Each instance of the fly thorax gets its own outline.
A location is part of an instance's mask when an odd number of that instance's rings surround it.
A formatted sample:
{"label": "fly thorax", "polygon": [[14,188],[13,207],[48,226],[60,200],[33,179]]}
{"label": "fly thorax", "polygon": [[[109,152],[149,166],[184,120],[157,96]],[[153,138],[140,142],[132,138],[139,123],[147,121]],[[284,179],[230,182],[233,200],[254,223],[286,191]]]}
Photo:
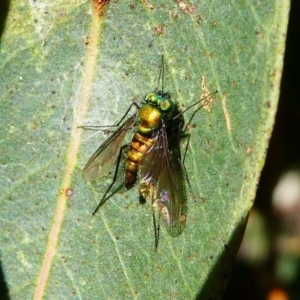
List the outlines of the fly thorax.
{"label": "fly thorax", "polygon": [[145,97],[145,103],[139,111],[138,118],[138,131],[142,134],[146,135],[160,128],[162,124],[161,120],[163,119],[167,120],[172,118],[174,109],[177,107],[175,102],[171,99],[171,95],[168,93],[164,93],[160,91],[153,91],[155,92],[148,93]]}
{"label": "fly thorax", "polygon": [[162,111],[161,113],[160,109],[149,104],[146,104],[141,107],[139,111],[137,120],[138,122],[138,132],[139,132],[146,135],[158,129],[161,123]]}

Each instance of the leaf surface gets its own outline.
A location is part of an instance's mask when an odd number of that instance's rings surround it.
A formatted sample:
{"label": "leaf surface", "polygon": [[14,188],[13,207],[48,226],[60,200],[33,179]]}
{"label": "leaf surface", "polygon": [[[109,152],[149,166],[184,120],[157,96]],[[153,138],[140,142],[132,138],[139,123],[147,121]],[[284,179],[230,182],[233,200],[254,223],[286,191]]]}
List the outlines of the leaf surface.
{"label": "leaf surface", "polygon": [[[219,299],[230,274],[230,268],[239,245],[253,201],[273,126],[278,99],[283,60],[289,1],[240,2],[229,3],[206,1],[125,1],[112,1],[105,6],[101,17],[92,10],[90,2],[40,1],[12,1],[1,43],[0,65],[1,71],[1,144],[0,163],[1,197],[0,242],[3,271],[12,299],[194,299]],[[105,138],[104,132],[83,131],[76,126],[116,124],[133,100],[139,101],[157,86],[161,54],[164,54],[166,66],[164,88],[184,107],[199,100],[202,94],[218,90],[217,100],[207,108],[199,111],[193,119],[190,131],[191,137],[185,164],[195,197],[189,196],[186,228],[179,237],[173,238],[161,230],[158,253],[154,251],[154,238],[151,206],[139,204],[138,187],[126,193],[121,191],[113,195],[93,218],[91,214],[111,180],[111,176],[104,177],[95,185],[85,184],[81,172],[85,163]],[[192,110],[185,114],[186,121],[192,116]]]}

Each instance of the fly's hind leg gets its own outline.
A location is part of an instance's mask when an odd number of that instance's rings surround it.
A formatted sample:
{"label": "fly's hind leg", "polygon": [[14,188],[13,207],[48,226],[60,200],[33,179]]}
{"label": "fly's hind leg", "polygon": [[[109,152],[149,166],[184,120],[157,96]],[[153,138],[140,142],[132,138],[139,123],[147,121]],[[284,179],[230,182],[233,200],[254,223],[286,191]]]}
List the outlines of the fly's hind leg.
{"label": "fly's hind leg", "polygon": [[160,215],[158,215],[158,220],[156,220],[155,210],[153,206],[152,209],[153,224],[154,230],[154,235],[155,241],[154,239],[155,245],[155,251],[157,251],[159,239],[160,225],[160,220],[159,222]]}
{"label": "fly's hind leg", "polygon": [[127,143],[120,148],[119,154],[118,156],[115,170],[112,182],[111,183],[107,189],[99,203],[93,212],[92,215],[95,215],[100,208],[106,201],[107,200],[106,197],[109,192],[115,183],[116,182],[119,170],[119,168],[122,156],[124,149],[128,147]]}

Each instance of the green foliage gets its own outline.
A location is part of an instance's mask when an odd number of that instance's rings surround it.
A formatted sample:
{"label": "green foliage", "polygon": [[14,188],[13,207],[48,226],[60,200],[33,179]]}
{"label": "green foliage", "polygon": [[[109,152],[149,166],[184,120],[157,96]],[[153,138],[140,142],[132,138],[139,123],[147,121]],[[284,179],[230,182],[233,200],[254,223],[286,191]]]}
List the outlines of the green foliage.
{"label": "green foliage", "polygon": [[[152,7],[145,2],[110,1],[97,33],[99,43],[93,48],[93,37],[89,2],[12,1],[4,33],[2,37],[0,66],[1,136],[0,168],[1,188],[0,251],[5,278],[12,299],[32,299],[41,283],[42,265],[49,260],[51,265],[50,273],[46,271],[44,299],[194,299],[219,299],[230,273],[230,268],[239,245],[247,218],[255,196],[256,187],[264,160],[277,106],[282,68],[288,10],[288,1],[236,1],[228,3],[206,1],[151,1]],[[186,166],[196,199],[189,197],[187,225],[182,235],[174,239],[161,230],[158,252],[154,252],[154,238],[151,206],[139,204],[138,189],[114,194],[94,217],[91,215],[112,177],[106,176],[95,185],[86,184],[81,177],[81,171],[85,163],[104,139],[103,133],[81,132],[77,125],[105,125],[115,123],[120,119],[133,99],[140,100],[157,85],[161,53],[165,55],[165,89],[182,105],[186,106],[200,99],[201,94],[218,89],[217,99],[209,108],[200,110],[192,121],[190,144],[186,159]],[[65,184],[70,171],[72,196],[64,203]],[[90,48],[96,50],[97,58],[92,64]],[[82,138],[80,149],[75,142]],[[193,112],[188,112],[185,118],[189,118]],[[53,252],[49,251],[49,245],[53,245]]]}

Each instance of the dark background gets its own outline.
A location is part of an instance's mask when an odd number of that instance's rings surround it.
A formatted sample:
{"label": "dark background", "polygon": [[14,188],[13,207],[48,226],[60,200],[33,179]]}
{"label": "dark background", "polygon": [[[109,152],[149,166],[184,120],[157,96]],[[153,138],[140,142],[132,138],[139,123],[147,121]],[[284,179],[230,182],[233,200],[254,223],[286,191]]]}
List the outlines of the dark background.
{"label": "dark background", "polygon": [[[265,225],[263,229],[267,235],[267,256],[258,263],[252,260],[247,262],[245,251],[237,257],[225,294],[224,299],[257,299],[279,300],[292,299],[300,299],[300,231],[297,227],[300,219],[300,203],[291,211],[276,211],[272,202],[272,193],[281,176],[290,171],[300,175],[300,78],[300,1],[292,0],[291,5],[289,24],[288,28],[283,73],[278,111],[276,117],[276,122],[270,143],[264,168],[262,172],[252,215],[257,219],[258,214],[262,219]],[[294,249],[288,247],[288,240],[282,242],[282,236],[288,236],[294,239],[299,246]],[[283,268],[290,268],[293,276],[287,278],[279,272]],[[252,239],[252,243],[258,243],[262,244],[261,240]],[[289,226],[285,226],[285,220],[289,220]],[[285,247],[280,247],[280,242],[284,243]],[[290,227],[294,221],[294,228]],[[258,229],[257,235],[261,234]],[[286,266],[281,265],[286,262]]]}

